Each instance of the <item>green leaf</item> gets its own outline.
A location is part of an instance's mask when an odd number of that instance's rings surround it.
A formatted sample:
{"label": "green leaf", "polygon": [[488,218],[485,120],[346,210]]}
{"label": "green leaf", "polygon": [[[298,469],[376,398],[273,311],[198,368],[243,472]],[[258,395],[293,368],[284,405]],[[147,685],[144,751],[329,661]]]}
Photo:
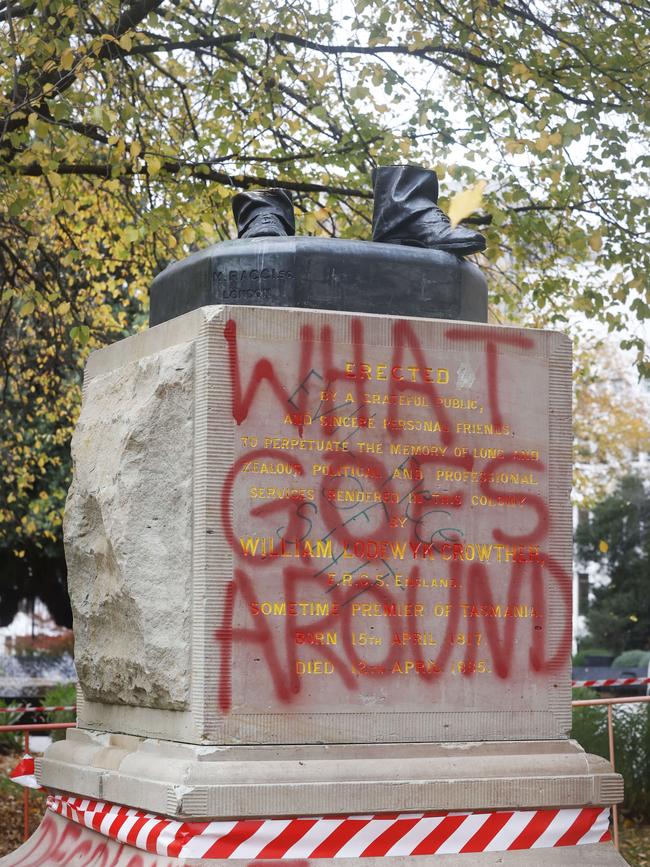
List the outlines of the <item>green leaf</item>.
{"label": "green leaf", "polygon": [[70,336],[72,340],[79,343],[82,347],[86,345],[90,336],[90,328],[85,325],[79,325],[71,327],[70,331]]}

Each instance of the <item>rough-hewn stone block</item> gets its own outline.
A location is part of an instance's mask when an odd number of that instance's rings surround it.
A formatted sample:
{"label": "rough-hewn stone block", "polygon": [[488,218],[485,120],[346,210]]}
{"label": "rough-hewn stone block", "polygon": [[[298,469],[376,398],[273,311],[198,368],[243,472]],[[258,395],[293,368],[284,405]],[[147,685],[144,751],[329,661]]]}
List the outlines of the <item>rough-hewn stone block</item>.
{"label": "rough-hewn stone block", "polygon": [[133,361],[101,375],[87,378],[83,406],[73,441],[74,477],[66,508],[65,529],[68,581],[74,616],[76,667],[85,696],[94,701],[181,710],[187,705],[190,687],[190,643],[193,421],[194,403],[194,346],[185,343]]}

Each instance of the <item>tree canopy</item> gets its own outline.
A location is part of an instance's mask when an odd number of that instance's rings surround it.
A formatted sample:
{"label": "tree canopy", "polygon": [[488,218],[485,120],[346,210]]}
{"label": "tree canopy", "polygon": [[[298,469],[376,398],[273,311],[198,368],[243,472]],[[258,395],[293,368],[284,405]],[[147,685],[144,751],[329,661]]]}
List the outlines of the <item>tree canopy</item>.
{"label": "tree canopy", "polygon": [[574,353],[574,404],[573,408],[574,458],[574,503],[587,509],[615,492],[617,484],[633,465],[650,452],[650,384],[647,380],[639,382],[633,367],[610,339],[593,339],[585,335],[580,338]]}
{"label": "tree canopy", "polygon": [[80,368],[88,351],[145,324],[147,289],[153,275],[171,260],[234,233],[228,203],[237,189],[282,186],[295,193],[299,232],[369,238],[371,205],[370,172],[373,165],[410,161],[436,168],[442,179],[443,200],[481,179],[488,181],[482,210],[472,218],[488,235],[488,249],[480,264],[487,270],[495,315],[562,324],[577,311],[601,321],[637,351],[640,371],[648,370],[636,324],[650,317],[647,276],[650,271],[647,86],[650,9],[642,2],[559,0],[391,0],[269,2],[265,0],[92,0],[0,0],[0,309],[0,375],[1,413],[0,544],[22,557],[30,545],[57,547],[68,472],[66,448],[79,402]]}
{"label": "tree canopy", "polygon": [[593,589],[594,599],[587,613],[586,622],[591,641],[614,652],[633,650],[650,650],[650,597],[648,590],[650,579],[650,502],[644,481],[636,476],[626,476],[620,482],[615,492],[606,498],[594,508],[589,521],[579,526],[576,536],[578,553],[582,560],[598,563],[608,581]]}

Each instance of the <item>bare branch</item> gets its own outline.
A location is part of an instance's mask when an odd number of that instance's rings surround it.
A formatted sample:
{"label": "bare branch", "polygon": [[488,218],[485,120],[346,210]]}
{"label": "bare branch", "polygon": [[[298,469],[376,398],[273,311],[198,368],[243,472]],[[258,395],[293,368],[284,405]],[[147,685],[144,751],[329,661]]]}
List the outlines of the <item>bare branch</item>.
{"label": "bare branch", "polygon": [[[354,188],[277,178],[270,178],[247,175],[231,175],[225,172],[212,170],[209,164],[187,164],[176,161],[165,161],[159,171],[172,175],[184,171],[194,178],[200,180],[214,181],[234,188],[245,189],[253,187],[274,188],[281,187],[292,191],[307,193],[311,192],[371,199],[372,192]],[[57,174],[96,177],[111,179],[113,167],[108,164],[81,163],[77,164],[60,163],[56,170]],[[30,164],[11,168],[18,175],[37,177],[46,175],[52,169],[46,170],[38,163]],[[124,164],[120,169],[123,175],[148,176],[149,172],[145,168],[137,169]]]}

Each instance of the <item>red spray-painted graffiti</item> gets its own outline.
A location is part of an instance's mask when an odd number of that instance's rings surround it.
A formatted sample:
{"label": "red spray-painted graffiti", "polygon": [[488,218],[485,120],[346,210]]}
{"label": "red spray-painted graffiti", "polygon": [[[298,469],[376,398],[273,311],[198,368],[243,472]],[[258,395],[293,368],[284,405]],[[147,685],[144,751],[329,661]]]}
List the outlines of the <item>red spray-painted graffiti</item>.
{"label": "red spray-painted graffiti", "polygon": [[[514,369],[535,358],[535,340],[522,333],[468,326],[445,326],[443,336],[458,367],[458,380],[476,381],[472,398],[449,396],[450,367],[431,362],[441,355],[422,346],[411,322],[395,321],[390,359],[380,357],[381,348],[365,346],[363,320],[354,318],[350,346],[335,344],[330,327],[303,326],[298,349],[283,347],[283,362],[243,346],[233,319],[226,326],[233,417],[242,452],[232,465],[221,491],[221,526],[234,555],[235,569],[224,600],[222,622],[214,637],[222,648],[218,701],[223,713],[233,708],[232,670],[235,648],[247,648],[265,669],[276,699],[282,704],[294,702],[304,689],[305,674],[328,675],[351,695],[393,674],[414,676],[422,683],[434,683],[451,674],[469,678],[483,673],[506,681],[522,656],[522,634],[528,629],[527,672],[550,675],[564,667],[571,641],[571,580],[557,559],[543,550],[554,528],[548,502],[538,491],[547,471],[542,449],[514,437],[523,417],[508,394]],[[263,472],[282,473],[295,488],[246,487]],[[434,580],[424,576],[433,562],[448,570],[433,603],[425,592]],[[388,618],[383,639],[359,629],[360,618]],[[562,622],[548,630],[549,599],[561,600]],[[538,425],[548,406],[527,404]],[[471,539],[466,533],[489,526],[489,538]],[[474,518],[484,506],[494,518]],[[276,596],[264,591],[273,583]],[[311,660],[300,659],[307,647]]]}
{"label": "red spray-painted graffiti", "polygon": [[176,860],[136,851],[119,843],[47,811],[39,827],[26,843],[3,861],[9,867],[50,867],[55,864],[70,865],[77,867],[172,867]]}

